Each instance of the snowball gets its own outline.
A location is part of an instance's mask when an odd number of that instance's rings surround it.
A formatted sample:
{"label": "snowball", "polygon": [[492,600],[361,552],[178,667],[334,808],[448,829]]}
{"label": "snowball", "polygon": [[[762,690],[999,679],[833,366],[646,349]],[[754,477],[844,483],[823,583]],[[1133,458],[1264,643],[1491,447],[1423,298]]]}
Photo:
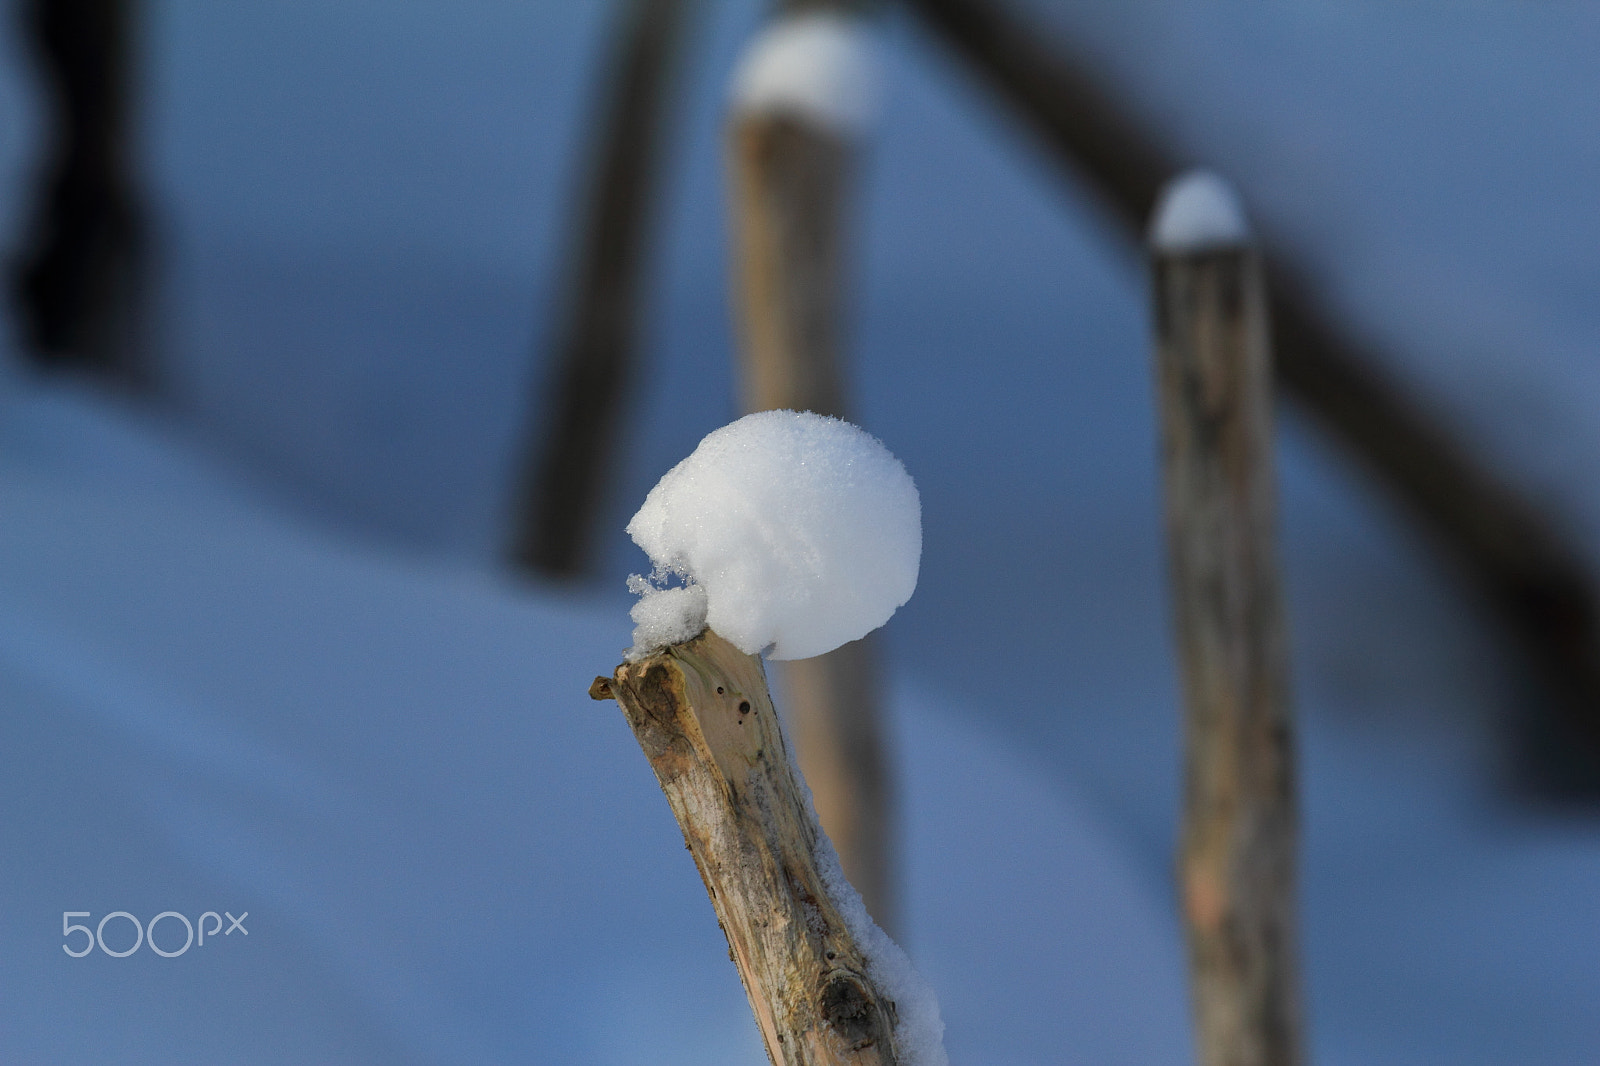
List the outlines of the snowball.
{"label": "snowball", "polygon": [[[920,500],[915,485],[900,462],[875,438],[847,422],[811,413],[768,411],[749,415],[708,435],[690,456],[662,477],[626,529],[656,567],[651,579],[631,578],[630,589],[643,595],[635,610],[634,657],[693,636],[705,624],[745,652],[792,660],[822,654],[880,627],[915,591],[921,552]],[[684,580],[685,588],[663,588],[672,575]]]}
{"label": "snowball", "polygon": [[1209,171],[1197,170],[1182,175],[1168,184],[1160,196],[1150,234],[1150,242],[1157,251],[1182,254],[1243,245],[1251,239],[1250,230],[1238,197],[1229,183]]}
{"label": "snowball", "polygon": [[782,112],[796,113],[842,133],[858,132],[870,125],[876,113],[879,92],[878,71],[867,29],[861,19],[831,12],[809,12],[775,19],[749,46],[734,75],[731,94],[733,111],[744,114]]}

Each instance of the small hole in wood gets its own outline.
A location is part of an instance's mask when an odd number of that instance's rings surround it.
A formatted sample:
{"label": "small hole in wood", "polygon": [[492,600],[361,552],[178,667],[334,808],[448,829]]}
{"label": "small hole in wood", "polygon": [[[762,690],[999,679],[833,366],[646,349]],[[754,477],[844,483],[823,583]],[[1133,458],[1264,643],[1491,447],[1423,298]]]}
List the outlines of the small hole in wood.
{"label": "small hole in wood", "polygon": [[749,713],[751,708],[748,700],[741,700],[738,710],[741,715]]}
{"label": "small hole in wood", "polygon": [[724,687],[719,685],[716,689],[718,695],[724,694],[725,691]]}

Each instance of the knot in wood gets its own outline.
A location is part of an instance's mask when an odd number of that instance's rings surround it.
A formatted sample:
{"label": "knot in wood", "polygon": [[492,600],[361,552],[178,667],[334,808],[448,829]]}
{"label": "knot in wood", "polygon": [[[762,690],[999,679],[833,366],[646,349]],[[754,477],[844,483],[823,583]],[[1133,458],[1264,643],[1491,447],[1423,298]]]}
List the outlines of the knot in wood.
{"label": "knot in wood", "polygon": [[[646,663],[641,674],[625,680],[633,695],[632,707],[627,700],[623,702],[640,745],[653,764],[657,764],[674,745],[683,743],[683,729],[679,714],[683,706],[681,675],[665,662],[658,660]],[[664,768],[657,765],[658,773]]]}
{"label": "knot in wood", "polygon": [[851,1051],[861,1050],[879,1044],[887,1036],[887,1022],[883,1011],[874,996],[860,976],[852,972],[840,970],[824,976],[820,1002],[820,1011],[823,1021]]}

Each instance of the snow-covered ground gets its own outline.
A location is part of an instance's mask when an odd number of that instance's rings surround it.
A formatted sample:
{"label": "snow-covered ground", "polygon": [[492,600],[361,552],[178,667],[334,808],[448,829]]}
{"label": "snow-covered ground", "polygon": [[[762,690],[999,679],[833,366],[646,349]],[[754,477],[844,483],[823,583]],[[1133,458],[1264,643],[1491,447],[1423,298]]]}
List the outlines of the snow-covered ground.
{"label": "snow-covered ground", "polygon": [[[168,225],[165,354],[178,412],[166,417],[0,372],[0,1060],[18,1061],[756,1063],[763,1053],[692,863],[616,708],[583,695],[629,643],[625,575],[646,565],[621,528],[655,480],[733,412],[718,142],[729,69],[759,14],[753,2],[704,5],[624,473],[595,590],[559,592],[511,583],[488,563],[541,342],[605,3],[168,3],[150,8],[152,183]],[[1192,1055],[1169,875],[1178,752],[1172,658],[1163,595],[1143,279],[1088,208],[917,34],[893,21],[883,51],[888,84],[864,187],[855,376],[859,418],[917,477],[926,538],[918,592],[885,629],[906,824],[904,944],[938,991],[954,1063],[1184,1062]],[[1283,423],[1282,508],[1305,782],[1305,933],[1313,1052],[1318,1063],[1588,1063],[1600,1058],[1600,826],[1517,811],[1499,798],[1496,724],[1517,683],[1482,621],[1414,535],[1290,414]],[[1547,277],[1581,278],[1596,212],[1555,227],[1544,207],[1579,188],[1590,125],[1552,109],[1551,126],[1515,135],[1577,148],[1522,205],[1532,236],[1507,212],[1475,213],[1477,183],[1431,215],[1404,198],[1386,226],[1340,205],[1297,223],[1343,250],[1327,267],[1369,328],[1430,335],[1434,360],[1482,317],[1541,322],[1524,387],[1547,389],[1541,367],[1594,338],[1593,308]],[[1423,54],[1471,100],[1588,99],[1572,63],[1586,38],[1550,29],[1565,9],[1524,8],[1515,28],[1478,13]],[[1294,61],[1271,54],[1280,144],[1328,154],[1309,174],[1350,197],[1281,194],[1232,150],[1218,158],[1265,226],[1288,230],[1306,203],[1385,204],[1356,178],[1407,180],[1337,107],[1291,114]],[[63,954],[61,912],[243,912],[246,928],[173,958]],[[1380,39],[1397,15],[1304,3],[1258,18],[1332,22],[1294,55],[1361,88],[1364,70],[1423,77]],[[1361,267],[1379,254],[1447,265],[1413,301]],[[1202,47],[1222,33],[1195,6],[1139,7],[1173,23],[1238,78],[1233,53]],[[1473,236],[1436,243],[1451,216],[1472,220],[1517,285],[1471,272]],[[29,135],[0,141],[0,207],[12,234]],[[0,69],[5,129],[34,130],[14,55]],[[1584,431],[1584,379],[1576,370],[1553,392]],[[1462,370],[1492,396],[1500,368]],[[1124,33],[1113,51],[1159,69]],[[1373,120],[1405,146],[1415,127]],[[1366,111],[1397,98],[1375,80]],[[1593,490],[1576,460],[1566,489]],[[1428,113],[1450,117],[1445,85]]]}

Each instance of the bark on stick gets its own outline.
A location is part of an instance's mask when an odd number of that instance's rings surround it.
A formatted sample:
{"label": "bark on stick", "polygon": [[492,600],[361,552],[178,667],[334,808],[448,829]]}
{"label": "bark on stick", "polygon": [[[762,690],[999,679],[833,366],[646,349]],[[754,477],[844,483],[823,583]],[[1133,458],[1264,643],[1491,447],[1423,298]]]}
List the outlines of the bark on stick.
{"label": "bark on stick", "polygon": [[616,669],[612,678],[596,678],[590,696],[617,699],[668,800],[706,886],[774,1066],[892,1066],[899,1061],[894,1041],[894,1007],[869,978],[866,958],[830,898],[817,860],[818,830],[805,809],[803,786],[793,769],[759,658],[744,654],[709,629],[696,638]]}
{"label": "bark on stick", "polygon": [[1275,552],[1269,329],[1258,257],[1249,247],[1235,246],[1155,257],[1156,354],[1171,568],[1186,710],[1186,775],[1179,870],[1182,904],[1189,943],[1199,1049],[1202,1066],[1295,1066],[1302,1061],[1294,902],[1296,816],[1285,633]]}
{"label": "bark on stick", "polygon": [[[737,114],[730,125],[728,146],[734,247],[733,279],[740,332],[741,403],[746,411],[793,409],[849,418],[840,354],[845,312],[846,234],[855,152],[849,137],[796,113]],[[783,675],[800,763],[814,790],[819,818],[838,850],[844,870],[880,926],[893,931],[895,918],[892,792],[878,694],[876,639],[869,637],[819,657],[784,664]]]}

